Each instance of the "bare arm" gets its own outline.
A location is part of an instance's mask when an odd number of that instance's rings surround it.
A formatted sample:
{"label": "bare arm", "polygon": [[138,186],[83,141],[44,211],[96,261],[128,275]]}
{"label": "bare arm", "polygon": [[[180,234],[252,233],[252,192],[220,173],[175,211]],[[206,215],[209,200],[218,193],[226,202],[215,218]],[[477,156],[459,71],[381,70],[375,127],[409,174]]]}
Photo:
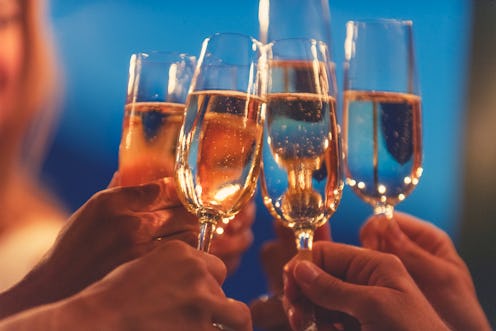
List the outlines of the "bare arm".
{"label": "bare arm", "polygon": [[51,250],[39,264],[19,283],[7,291],[0,294],[0,318],[5,317],[29,308],[63,299],[75,294],[94,282],[102,278],[116,267],[145,254],[154,249],[158,243],[157,238],[168,239],[181,239],[192,244],[196,241],[198,226],[196,218],[185,210],[177,199],[173,182],[170,178],[144,185],[133,187],[118,187],[101,191],[88,200],[80,209],[73,214],[60,234]]}
{"label": "bare arm", "polygon": [[245,331],[252,331],[249,308],[242,303],[228,298],[224,295],[221,286],[226,275],[225,265],[215,256],[198,251],[181,241],[174,240],[164,242],[156,249],[142,257],[118,267],[104,278],[70,298],[22,312],[0,322],[0,330],[60,331],[65,330],[79,331],[95,329],[110,330],[214,330],[212,323],[219,323],[234,330]]}

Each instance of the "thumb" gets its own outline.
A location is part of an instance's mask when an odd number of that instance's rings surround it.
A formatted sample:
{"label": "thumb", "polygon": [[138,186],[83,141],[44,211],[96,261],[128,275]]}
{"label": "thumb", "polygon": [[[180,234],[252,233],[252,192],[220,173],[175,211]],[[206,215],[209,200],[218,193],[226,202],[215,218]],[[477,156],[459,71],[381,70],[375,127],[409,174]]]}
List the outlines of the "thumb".
{"label": "thumb", "polygon": [[181,206],[181,204],[177,195],[174,178],[166,177],[159,180],[138,186],[118,187],[110,188],[101,192],[99,199],[107,202],[111,208],[121,208],[133,211],[153,211]]}
{"label": "thumb", "polygon": [[350,315],[359,319],[364,314],[359,309],[362,305],[357,303],[361,300],[365,300],[368,292],[367,287],[348,283],[341,280],[325,272],[314,264],[305,260],[296,262],[293,271],[293,276],[300,289],[307,298],[315,304],[328,310],[335,311],[340,311]]}

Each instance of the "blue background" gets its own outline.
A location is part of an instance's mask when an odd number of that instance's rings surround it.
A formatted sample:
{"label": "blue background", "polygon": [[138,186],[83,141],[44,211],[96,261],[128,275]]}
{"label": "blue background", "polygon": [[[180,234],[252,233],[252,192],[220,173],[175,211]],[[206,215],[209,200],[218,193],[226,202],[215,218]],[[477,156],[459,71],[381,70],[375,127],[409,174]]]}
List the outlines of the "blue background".
{"label": "blue background", "polygon": [[[178,1],[146,0],[53,0],[50,11],[61,66],[64,73],[63,95],[64,99],[60,125],[44,169],[44,178],[64,200],[71,210],[76,209],[94,193],[106,186],[116,168],[127,81],[129,58],[132,52],[155,50],[175,50],[198,55],[202,39],[213,33],[225,31],[239,32],[258,36],[258,0]],[[330,4],[331,20],[332,52],[338,67],[338,82],[341,87],[345,24],[346,20],[375,17],[393,17],[413,20],[417,60],[423,102],[424,174],[417,188],[398,208],[434,222],[445,230],[456,240],[458,236],[460,204],[461,152],[465,99],[471,19],[470,0],[411,1],[406,4],[402,1],[332,0]],[[266,291],[263,276],[258,263],[258,250],[262,242],[272,236],[271,221],[258,196],[259,209],[254,227],[255,243],[247,253],[239,270],[225,284],[226,294],[247,302]],[[334,240],[356,244],[360,226],[372,210],[346,188],[339,210],[331,220]]]}

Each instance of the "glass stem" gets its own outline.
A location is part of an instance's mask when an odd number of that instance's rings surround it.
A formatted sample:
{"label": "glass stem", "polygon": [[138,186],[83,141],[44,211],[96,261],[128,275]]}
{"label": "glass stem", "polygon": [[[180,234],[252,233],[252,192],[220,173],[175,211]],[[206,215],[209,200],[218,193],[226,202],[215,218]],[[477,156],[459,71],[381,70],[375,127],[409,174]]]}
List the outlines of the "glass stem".
{"label": "glass stem", "polygon": [[312,228],[302,228],[300,229],[296,229],[295,232],[296,246],[298,251],[298,255],[301,259],[312,261],[312,250],[314,231]]}
{"label": "glass stem", "polygon": [[[295,229],[295,233],[296,245],[298,251],[297,258],[301,260],[312,261],[312,249],[314,232],[314,228],[303,228],[301,229]],[[306,299],[302,299],[301,304],[301,319],[299,324],[297,327],[297,331],[318,331],[315,312],[315,306],[310,301]]]}
{"label": "glass stem", "polygon": [[[394,208],[392,205],[381,203],[379,203],[374,206],[374,215],[384,215],[386,219],[384,222],[387,222],[388,224],[393,220],[393,216]],[[378,249],[381,251],[386,251],[387,247],[387,242],[381,235],[378,239]]]}
{"label": "glass stem", "polygon": [[216,228],[216,221],[211,219],[200,218],[200,230],[198,238],[198,242],[197,249],[205,252],[209,252],[211,241],[213,237],[214,232]]}
{"label": "glass stem", "polygon": [[389,220],[393,220],[394,208],[392,205],[379,203],[374,206],[374,215],[383,215]]}

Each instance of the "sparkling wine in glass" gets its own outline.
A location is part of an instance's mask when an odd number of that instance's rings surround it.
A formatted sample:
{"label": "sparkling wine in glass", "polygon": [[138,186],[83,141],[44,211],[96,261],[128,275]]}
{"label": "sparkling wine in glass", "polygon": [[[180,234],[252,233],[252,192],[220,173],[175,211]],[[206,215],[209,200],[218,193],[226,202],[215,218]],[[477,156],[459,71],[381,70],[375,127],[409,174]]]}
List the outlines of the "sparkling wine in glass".
{"label": "sparkling wine in glass", "polygon": [[345,73],[343,99],[343,144],[345,156],[345,168],[346,182],[361,199],[373,206],[375,214],[383,214],[390,220],[393,216],[394,206],[405,199],[417,185],[422,173],[421,103],[415,66],[412,30],[412,21],[381,19],[380,20],[352,21],[347,23],[345,47]]}
{"label": "sparkling wine in glass", "polygon": [[336,88],[334,74],[331,69],[326,43],[310,39],[287,39],[275,41],[269,44],[269,61],[270,83],[268,87],[266,117],[264,135],[263,163],[261,181],[265,204],[273,216],[295,231],[298,248],[302,250],[310,249],[312,233],[315,228],[324,224],[334,213],[340,201],[343,184],[338,145],[338,134],[336,116]]}
{"label": "sparkling wine in glass", "polygon": [[[330,11],[328,0],[259,0],[259,16],[260,40],[264,43],[269,43],[273,41],[289,39],[312,39],[326,43],[329,49],[331,42]],[[329,59],[326,64],[330,66],[329,70],[334,90],[330,93],[334,98],[337,90],[335,83],[334,73],[335,69],[334,63]],[[340,134],[339,123],[337,123],[338,134]],[[333,100],[332,104],[334,108],[337,102]],[[340,139],[338,136],[339,148],[341,148]],[[326,51],[330,54],[330,49]]]}
{"label": "sparkling wine in glass", "polygon": [[262,132],[263,134],[265,75],[266,71],[264,62],[265,54],[262,46],[257,40],[245,35],[229,33],[218,33],[204,41],[186,104],[186,112],[184,122],[181,128],[176,157],[176,173],[179,195],[185,206],[200,219],[200,228],[198,249],[208,252],[213,232],[219,222],[226,222],[234,217],[239,211],[252,197],[255,190],[260,167]]}
{"label": "sparkling wine in glass", "polygon": [[123,125],[123,131],[119,151],[119,172],[121,185],[137,185],[164,177],[172,176],[174,172],[175,153],[179,132],[183,119],[186,98],[193,74],[196,62],[195,57],[186,54],[171,52],[134,53],[130,60],[128,86]]}

